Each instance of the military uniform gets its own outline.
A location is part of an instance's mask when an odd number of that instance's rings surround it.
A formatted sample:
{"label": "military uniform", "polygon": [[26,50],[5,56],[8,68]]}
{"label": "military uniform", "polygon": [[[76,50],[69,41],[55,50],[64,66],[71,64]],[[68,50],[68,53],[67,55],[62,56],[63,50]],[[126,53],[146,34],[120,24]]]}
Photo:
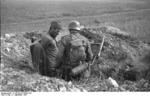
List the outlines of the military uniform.
{"label": "military uniform", "polygon": [[34,70],[40,74],[42,75],[46,75],[47,72],[45,71],[47,70],[46,63],[47,65],[46,61],[47,63],[45,51],[44,50],[40,43],[39,39],[38,41],[36,41],[30,45],[30,49],[32,58],[32,62]]}
{"label": "military uniform", "polygon": [[59,52],[56,40],[47,33],[48,34],[42,34],[41,39],[42,40],[37,41],[32,44],[30,48],[31,48],[31,51],[32,59],[34,67],[36,70],[37,71],[41,74],[44,75],[56,75],[56,71],[55,73],[57,67],[59,66],[59,57],[58,52]]}
{"label": "military uniform", "polygon": [[[60,44],[60,51],[62,55],[63,53],[63,61],[62,66],[65,70],[64,69],[65,74],[69,74],[68,75],[70,74],[69,70],[70,71],[74,68],[85,62],[87,62],[91,61],[93,56],[90,45],[89,41],[83,36],[78,33],[74,33],[76,34],[70,34],[66,36],[62,37]],[[69,46],[70,48],[70,42],[75,40],[82,40],[82,42],[81,42],[85,48],[85,52],[81,52],[76,54],[78,56],[73,55],[74,56],[69,56],[70,53],[68,52],[71,52]],[[84,54],[80,57],[78,55],[80,54]]]}
{"label": "military uniform", "polygon": [[31,44],[30,49],[32,57],[33,67],[36,68],[34,69],[40,73],[40,74],[49,76],[53,76],[57,75],[58,71],[57,73],[57,68],[59,65],[59,54],[58,54],[59,52],[56,40],[55,39],[61,29],[61,28],[60,24],[56,21],[52,21],[51,24],[49,31],[47,33],[43,33],[40,40],[37,41],[31,40],[32,41],[35,43]]}

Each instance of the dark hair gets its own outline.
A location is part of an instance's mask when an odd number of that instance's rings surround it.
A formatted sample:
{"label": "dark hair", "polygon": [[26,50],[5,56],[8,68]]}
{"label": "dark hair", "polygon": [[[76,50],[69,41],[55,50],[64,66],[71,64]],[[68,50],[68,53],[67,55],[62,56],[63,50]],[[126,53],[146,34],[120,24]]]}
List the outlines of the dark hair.
{"label": "dark hair", "polygon": [[50,29],[62,29],[60,24],[56,21],[52,21],[51,24]]}

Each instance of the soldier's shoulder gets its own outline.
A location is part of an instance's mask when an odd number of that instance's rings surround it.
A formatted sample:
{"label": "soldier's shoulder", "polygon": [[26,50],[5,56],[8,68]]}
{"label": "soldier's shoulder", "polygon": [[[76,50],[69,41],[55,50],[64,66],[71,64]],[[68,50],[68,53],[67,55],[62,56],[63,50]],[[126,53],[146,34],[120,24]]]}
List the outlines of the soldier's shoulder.
{"label": "soldier's shoulder", "polygon": [[40,44],[40,40],[36,40],[36,41],[30,44],[30,47]]}
{"label": "soldier's shoulder", "polygon": [[41,39],[48,40],[52,40],[52,37],[46,33],[43,33],[41,37]]}
{"label": "soldier's shoulder", "polygon": [[80,34],[79,33],[79,37],[84,40],[87,41],[89,40],[84,36]]}
{"label": "soldier's shoulder", "polygon": [[66,35],[62,37],[61,36],[61,41],[64,45],[68,44],[68,43],[71,39],[70,40],[70,35]]}
{"label": "soldier's shoulder", "polygon": [[66,35],[60,38],[63,40],[67,40],[70,39],[70,35]]}

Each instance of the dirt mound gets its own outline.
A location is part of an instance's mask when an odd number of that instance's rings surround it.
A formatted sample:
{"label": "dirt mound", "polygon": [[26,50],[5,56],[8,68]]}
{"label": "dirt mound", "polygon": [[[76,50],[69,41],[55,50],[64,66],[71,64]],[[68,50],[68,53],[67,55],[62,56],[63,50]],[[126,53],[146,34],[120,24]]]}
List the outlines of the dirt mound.
{"label": "dirt mound", "polygon": [[[67,82],[59,78],[52,78],[46,77],[39,75],[33,70],[32,65],[30,52],[29,47],[31,43],[31,38],[33,37],[40,38],[42,32],[31,32],[11,34],[6,34],[1,37],[1,72],[0,74],[2,79],[1,82],[2,87],[1,90],[6,91],[143,91],[145,90],[150,91],[150,71],[149,73],[150,67],[150,45],[137,40],[137,39],[132,37],[131,35],[111,26],[102,26],[104,27],[84,29],[81,33],[83,35],[96,44],[91,44],[94,55],[96,55],[99,49],[102,38],[104,34],[106,36],[102,52],[101,57],[97,59],[95,63],[92,67],[92,76],[87,79],[82,79],[78,81]],[[117,88],[108,83],[108,79],[109,77],[113,78],[120,85]]]}
{"label": "dirt mound", "polygon": [[[2,85],[1,90],[2,91],[29,91],[34,92],[34,91],[38,92],[42,91],[43,92],[51,92],[55,91],[66,92],[64,91],[76,92],[87,91],[82,88],[80,88],[76,86],[70,82],[67,82],[61,79],[51,78],[43,76],[40,75],[35,72],[32,67],[31,55],[30,54],[29,46],[31,43],[29,39],[28,40],[26,36],[24,33],[21,33],[17,34],[5,34],[5,35],[1,37],[1,73],[0,71],[1,80],[0,84]],[[30,38],[29,36],[28,38]]]}
{"label": "dirt mound", "polygon": [[[140,73],[142,77],[138,76],[138,78],[147,78],[150,79],[150,78],[148,78],[148,75],[145,75],[149,69],[150,67],[150,61],[149,63],[150,57],[149,59],[150,51],[150,47],[148,44],[144,43],[141,41],[139,41],[128,33],[126,33],[122,31],[119,29],[108,26],[104,26],[96,29],[84,29],[81,34],[85,36],[90,39],[95,40],[92,42],[98,43],[102,41],[102,37],[105,35],[106,38],[104,44],[103,51],[101,55],[101,58],[96,62],[99,66],[101,71],[103,69],[106,69],[102,67],[107,65],[112,67],[108,69],[115,68],[115,73],[116,71],[118,75],[119,73],[119,71],[124,71],[126,72],[135,71],[135,73]],[[98,48],[99,50],[99,45],[92,45],[92,49],[93,49],[95,56],[97,53]],[[134,78],[137,80],[137,77]],[[127,79],[126,77],[125,79]]]}

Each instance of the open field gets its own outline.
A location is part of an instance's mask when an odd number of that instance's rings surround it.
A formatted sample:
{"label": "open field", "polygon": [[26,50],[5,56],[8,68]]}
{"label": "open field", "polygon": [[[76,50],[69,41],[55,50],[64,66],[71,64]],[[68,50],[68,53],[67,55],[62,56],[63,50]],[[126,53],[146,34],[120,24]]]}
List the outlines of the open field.
{"label": "open field", "polygon": [[123,0],[125,1],[119,0],[102,0],[93,2],[89,1],[90,2],[85,2],[80,0],[80,2],[62,1],[49,1],[45,0],[45,2],[40,2],[42,1],[35,2],[35,0],[28,2],[29,0],[25,1],[21,0],[12,0],[14,1],[6,0],[2,0],[1,5],[1,31],[3,35],[3,33],[18,32],[23,32],[39,30],[48,30],[49,26],[51,20],[59,20],[65,29],[70,21],[71,20],[76,19],[81,21],[83,25],[90,26],[96,26],[100,24],[106,24],[114,26],[119,28],[125,31],[129,32],[135,36],[136,36],[143,40],[150,41],[150,6],[149,7],[150,1],[148,0]]}

